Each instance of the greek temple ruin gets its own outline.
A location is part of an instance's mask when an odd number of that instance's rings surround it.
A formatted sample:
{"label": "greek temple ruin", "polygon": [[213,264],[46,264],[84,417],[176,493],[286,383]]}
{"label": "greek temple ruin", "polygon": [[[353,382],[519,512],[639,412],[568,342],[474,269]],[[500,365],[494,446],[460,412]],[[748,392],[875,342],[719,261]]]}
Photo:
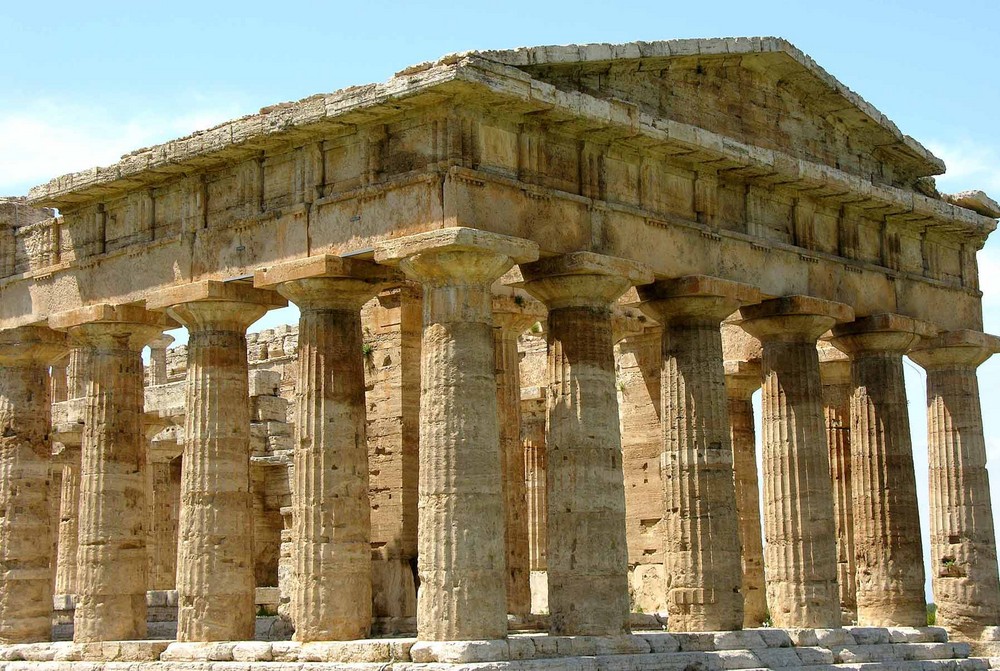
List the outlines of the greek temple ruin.
{"label": "greek temple ruin", "polygon": [[[0,671],[300,670],[390,671],[719,671],[730,669],[985,671],[1000,664],[1000,591],[977,368],[1000,348],[1000,338],[984,333],[976,254],[998,223],[1000,206],[981,191],[941,194],[933,181],[945,164],[789,42],[775,38],[725,38],[468,52],[407,68],[387,81],[285,103],[166,144],[136,150],[114,165],[65,175],[0,204]],[[924,566],[908,402],[926,404],[932,564]],[[299,323],[247,334],[265,312],[296,305]],[[904,356],[926,371],[926,398],[906,398]],[[924,580],[932,581],[937,625],[929,626]],[[186,344],[166,333],[184,327]]]}

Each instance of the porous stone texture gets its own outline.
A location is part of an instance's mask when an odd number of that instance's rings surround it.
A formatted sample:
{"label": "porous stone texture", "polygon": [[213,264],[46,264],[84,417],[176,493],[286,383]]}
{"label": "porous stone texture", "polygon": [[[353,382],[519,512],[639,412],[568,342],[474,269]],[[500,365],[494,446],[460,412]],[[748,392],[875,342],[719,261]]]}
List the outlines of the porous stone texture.
{"label": "porous stone texture", "polygon": [[850,433],[851,429],[850,411],[852,390],[850,361],[846,356],[828,344],[821,341],[819,349],[823,404],[834,496],[834,513],[837,538],[837,560],[842,624],[849,625],[857,622],[856,571],[853,521],[853,498]]}
{"label": "porous stone texture", "polygon": [[504,529],[504,504],[500,483],[501,475],[491,284],[515,263],[537,259],[537,247],[522,240],[464,228],[453,228],[400,238],[375,247],[376,262],[396,263],[409,278],[422,284],[424,291],[420,418],[419,525],[420,587],[417,614],[418,637],[423,640],[455,640],[501,638],[507,634],[507,601]]}
{"label": "porous stone texture", "polygon": [[544,308],[522,294],[507,294],[493,297],[493,310],[497,380],[497,401],[502,461],[501,481],[505,510],[505,526],[507,589],[507,612],[520,617],[531,613],[531,600],[527,497],[525,471],[525,453],[521,438],[521,400],[519,336],[544,316]]}
{"label": "porous stone texture", "polygon": [[724,361],[733,457],[734,479],[741,554],[742,575],[741,590],[743,598],[743,627],[760,627],[768,618],[765,586],[763,549],[760,514],[760,495],[756,454],[755,421],[751,396],[761,388],[761,370],[759,361]]}
{"label": "porous stone texture", "polygon": [[143,368],[140,350],[167,327],[164,317],[135,306],[100,305],[58,315],[49,320],[54,327],[67,329],[71,339],[87,350],[83,367],[86,390],[81,453],[76,604],[73,634],[76,643],[144,639],[147,631],[146,593],[148,586],[146,479],[146,436],[143,429]]}
{"label": "porous stone texture", "polygon": [[546,398],[545,389],[538,387],[521,388],[521,433],[524,452],[527,507],[528,546],[532,613],[548,613],[547,566],[547,502],[545,432]]}
{"label": "porous stone texture", "polygon": [[762,342],[762,434],[767,600],[772,621],[777,627],[836,627],[840,625],[832,487],[822,409],[821,387],[816,339],[838,321],[853,317],[850,307],[799,295],[768,300],[741,310],[741,326]]}
{"label": "porous stone texture", "polygon": [[66,448],[69,453],[62,468],[60,495],[60,509],[54,590],[55,594],[75,594],[77,590],[77,564],[81,450],[77,448]]}
{"label": "porous stone texture", "polygon": [[640,264],[586,252],[520,265],[526,281],[525,289],[548,306],[548,380],[547,439],[548,536],[547,545],[549,628],[552,634],[581,635],[615,635],[628,631],[628,562],[625,532],[625,499],[614,366],[611,304],[633,285],[651,282],[652,274]]}
{"label": "porous stone texture", "polygon": [[742,304],[756,300],[758,295],[752,287],[697,275],[640,287],[643,310],[662,325],[661,412],[664,493],[665,571],[670,580],[667,594],[668,628],[673,631],[703,631],[734,630],[743,627],[742,575],[739,530],[720,323]]}
{"label": "porous stone texture", "polygon": [[48,364],[64,352],[63,336],[42,327],[24,327],[17,329],[0,331],[0,482],[0,644],[26,643],[49,640],[51,635],[52,590],[53,584],[49,477],[52,448],[48,437],[51,419]]}
{"label": "porous stone texture", "polygon": [[151,497],[151,517],[149,525],[149,547],[150,551],[149,590],[171,590],[176,589],[178,527],[180,510],[182,465],[180,457],[170,460],[159,460],[150,462],[152,486]]}
{"label": "porous stone texture", "polygon": [[918,626],[926,623],[925,580],[914,469],[904,382],[902,356],[924,336],[933,335],[933,329],[921,322],[895,314],[882,314],[835,327],[832,343],[851,357],[852,392],[851,403],[851,443],[854,502],[854,538],[856,553],[858,623],[868,626]]}
{"label": "porous stone texture", "polygon": [[385,271],[368,264],[321,256],[322,263],[284,264],[257,275],[257,286],[272,286],[300,308],[298,348],[299,371],[296,386],[296,438],[292,500],[292,553],[294,572],[291,614],[297,641],[361,639],[369,634],[372,612],[371,533],[364,386],[364,358],[360,310],[385,284]]}
{"label": "porous stone texture", "polygon": [[978,366],[1000,349],[1000,338],[970,331],[948,332],[921,343],[908,355],[927,372],[928,450],[930,495],[931,575],[938,624],[947,628],[952,636],[966,640],[977,640],[1000,620],[1000,583],[997,572],[997,553],[986,459],[982,412],[976,371]]}
{"label": "porous stone texture", "polygon": [[186,407],[177,568],[178,610],[177,641],[245,640],[254,637],[254,586],[250,481],[250,424],[246,328],[264,314],[268,307],[282,304],[268,292],[237,285],[206,282],[169,290],[150,303],[150,307],[164,309],[189,330],[185,400]]}

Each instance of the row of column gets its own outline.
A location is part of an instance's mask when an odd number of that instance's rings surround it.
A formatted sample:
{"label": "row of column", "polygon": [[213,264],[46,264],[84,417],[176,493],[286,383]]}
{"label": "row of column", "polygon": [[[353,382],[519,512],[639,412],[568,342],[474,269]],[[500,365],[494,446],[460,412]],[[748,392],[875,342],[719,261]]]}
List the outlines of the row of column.
{"label": "row of column", "polygon": [[[623,471],[613,357],[612,304],[632,286],[639,286],[643,309],[663,324],[661,388],[669,625],[672,630],[738,630],[745,622],[737,496],[749,497],[747,481],[735,480],[730,412],[746,413],[746,394],[727,394],[719,322],[742,305],[742,327],[762,341],[764,499],[768,603],[776,626],[833,627],[840,623],[834,503],[815,340],[834,325],[834,344],[851,354],[854,512],[859,614],[867,624],[923,624],[923,576],[900,357],[930,331],[920,323],[893,315],[853,321],[849,307],[805,296],[761,301],[753,287],[701,276],[653,283],[649,270],[631,261],[582,252],[537,261],[538,248],[529,241],[458,227],[401,238],[377,246],[374,259],[424,286],[420,430],[418,637],[427,641],[504,638],[509,607],[524,599],[507,588],[512,549],[506,538],[504,461],[498,405],[492,283],[518,263],[526,289],[548,307],[547,496],[547,564],[552,634],[618,634],[629,630]],[[291,610],[299,641],[365,637],[371,620],[370,530],[360,307],[395,277],[384,266],[323,255],[259,271],[254,286],[203,282],[160,292],[146,306],[93,306],[49,320],[88,348],[86,421],[81,468],[76,641],[144,638],[147,577],[141,349],[169,324],[164,312],[190,331],[178,559],[178,640],[246,640],[253,635],[253,577],[245,330],[270,307],[281,305],[271,287],[301,308],[293,522],[295,580]],[[45,328],[5,332],[0,347],[0,447],[0,532],[5,600],[0,601],[0,641],[42,640],[48,636],[51,546],[47,529],[48,421],[47,366],[60,337]],[[990,518],[980,415],[967,407],[976,400],[975,367],[992,350],[977,334],[913,355],[928,367],[933,449],[952,456],[932,465],[932,483],[938,483],[935,529],[993,571],[954,597],[996,601],[996,563],[980,560],[995,549]],[[950,560],[970,571],[966,555]],[[966,616],[981,623],[985,609]]]}

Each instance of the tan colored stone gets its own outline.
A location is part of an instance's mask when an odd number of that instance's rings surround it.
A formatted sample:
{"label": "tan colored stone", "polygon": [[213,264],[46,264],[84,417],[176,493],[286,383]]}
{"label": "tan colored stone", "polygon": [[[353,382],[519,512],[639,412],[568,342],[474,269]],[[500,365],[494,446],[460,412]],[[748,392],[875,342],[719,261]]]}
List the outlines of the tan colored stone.
{"label": "tan colored stone", "polygon": [[59,533],[54,590],[55,594],[75,594],[77,590],[77,565],[79,513],[80,475],[81,450],[77,448],[67,448],[66,462],[62,467],[60,499]]}
{"label": "tan colored stone", "polygon": [[803,296],[790,296],[762,302],[742,309],[740,325],[762,342],[762,435],[767,601],[773,624],[780,627],[837,627],[840,623],[832,485],[822,410],[822,399],[816,339],[838,321],[853,317],[850,306]]}
{"label": "tan colored stone", "polygon": [[743,599],[740,592],[742,580],[739,531],[733,470],[733,457],[723,364],[721,322],[745,303],[759,300],[759,292],[748,286],[700,276],[658,282],[639,288],[643,310],[662,325],[661,412],[666,545],[665,550],[665,570],[671,581],[668,593],[668,627],[673,631],[710,631],[739,629],[743,623]]}
{"label": "tan colored stone", "polygon": [[543,260],[533,264],[521,264],[526,290],[545,303],[549,310],[548,324],[549,394],[546,447],[547,455],[548,517],[547,559],[550,619],[550,633],[573,635],[613,635],[627,632],[629,614],[623,473],[614,372],[611,304],[631,286],[652,281],[649,270],[630,261],[589,253],[580,253]]}
{"label": "tan colored stone", "polygon": [[966,640],[977,640],[1000,620],[1000,580],[997,573],[997,556],[979,389],[976,368],[1000,349],[1000,341],[997,337],[970,331],[945,333],[921,342],[908,355],[927,372],[928,448],[930,494],[931,574],[938,624],[947,628],[952,636]]}
{"label": "tan colored stone", "polygon": [[419,553],[420,588],[417,617],[418,637],[423,640],[456,640],[500,638],[506,635],[506,585],[503,500],[500,485],[501,470],[490,285],[514,264],[537,259],[537,247],[522,240],[462,228],[409,236],[375,247],[375,261],[398,264],[408,277],[424,285],[424,325],[422,347],[422,383],[420,429],[420,500]]}
{"label": "tan colored stone", "polygon": [[924,570],[914,469],[901,357],[923,337],[933,335],[934,330],[925,323],[895,314],[881,314],[834,327],[832,343],[850,356],[853,391],[851,399],[851,446],[854,489],[854,538],[857,561],[857,603],[859,624],[881,626],[919,626],[926,623],[926,607],[924,593]]}
{"label": "tan colored stone", "polygon": [[65,351],[64,337],[42,326],[0,331],[0,496],[0,644],[26,643],[49,640],[51,635],[52,589],[52,559],[49,477],[52,448],[48,438],[51,413],[48,364]]}
{"label": "tan colored stone", "polygon": [[768,618],[765,587],[763,546],[761,540],[760,497],[757,466],[754,415],[751,397],[761,386],[761,373],[759,361],[724,361],[733,454],[733,466],[742,563],[742,591],[744,610],[743,627],[760,627]]}
{"label": "tan colored stone", "polygon": [[249,472],[249,409],[246,328],[270,308],[285,305],[274,293],[243,285],[209,281],[168,290],[147,303],[151,307],[165,310],[189,330],[183,462],[178,550],[178,641],[195,642],[250,639],[254,631],[254,579],[251,548],[252,530]]}
{"label": "tan colored stone", "polygon": [[372,612],[371,531],[364,389],[364,359],[360,311],[363,304],[377,294],[391,279],[387,269],[362,262],[323,257],[324,264],[277,266],[257,275],[256,286],[272,286],[300,308],[294,477],[292,503],[294,576],[291,613],[297,641],[362,639],[369,634]]}

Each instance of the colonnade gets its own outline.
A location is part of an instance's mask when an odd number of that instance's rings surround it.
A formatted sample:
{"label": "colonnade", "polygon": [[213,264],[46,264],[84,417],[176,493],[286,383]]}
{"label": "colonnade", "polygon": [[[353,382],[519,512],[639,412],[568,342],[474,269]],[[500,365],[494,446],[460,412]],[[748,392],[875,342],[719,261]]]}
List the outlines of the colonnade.
{"label": "colonnade", "polygon": [[[803,295],[764,299],[754,287],[702,276],[659,280],[635,261],[584,252],[545,257],[529,241],[472,229],[452,227],[377,244],[373,262],[321,255],[260,270],[250,284],[203,281],[152,294],[144,307],[98,305],[52,316],[47,324],[0,332],[0,591],[0,643],[47,640],[53,585],[48,480],[50,467],[48,367],[70,340],[81,352],[86,404],[78,496],[75,638],[80,642],[143,638],[148,576],[141,348],[179,322],[190,330],[177,569],[178,641],[246,640],[253,637],[252,505],[250,501],[246,328],[268,309],[292,301],[301,308],[292,520],[293,555],[292,616],[298,641],[360,639],[370,632],[372,587],[360,305],[402,276],[423,286],[419,471],[419,561],[418,638],[425,640],[497,639],[507,636],[507,613],[525,613],[523,582],[533,560],[506,540],[511,523],[528,512],[511,509],[517,470],[508,433],[518,402],[498,400],[497,366],[510,367],[509,335],[524,326],[515,313],[495,319],[492,285],[517,265],[523,289],[546,305],[548,334],[547,422],[544,454],[549,631],[569,635],[617,635],[630,629],[625,499],[613,349],[612,305],[635,286],[642,310],[662,324],[661,414],[668,628],[679,631],[734,630],[760,617],[765,599],[776,627],[836,627],[842,625],[846,575],[856,575],[856,614],[862,624],[918,626],[925,624],[924,579],[901,357],[908,355],[927,370],[934,589],[943,621],[970,636],[999,621],[1000,595],[975,367],[999,348],[996,338],[968,331],[937,333],[933,326],[893,313],[856,319],[850,306]],[[759,364],[724,366],[719,323],[738,310],[739,325],[763,344]],[[763,521],[750,508],[757,495],[749,395],[763,389]],[[850,360],[850,379],[825,377],[816,342],[825,334]],[[747,548],[758,547],[762,521],[766,539],[765,562],[747,561]],[[850,446],[829,437],[844,423],[850,414]]]}

